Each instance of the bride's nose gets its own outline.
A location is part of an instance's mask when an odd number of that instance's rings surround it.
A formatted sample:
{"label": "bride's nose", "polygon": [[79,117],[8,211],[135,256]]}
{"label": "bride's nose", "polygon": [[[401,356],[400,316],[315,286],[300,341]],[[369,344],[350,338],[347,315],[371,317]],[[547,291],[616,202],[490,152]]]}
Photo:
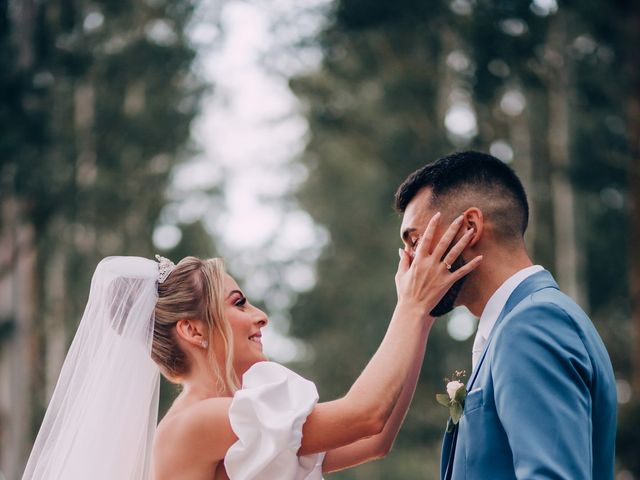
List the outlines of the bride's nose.
{"label": "bride's nose", "polygon": [[268,318],[266,314],[261,310],[257,308],[255,308],[255,323],[259,325],[261,329],[262,328],[268,324]]}

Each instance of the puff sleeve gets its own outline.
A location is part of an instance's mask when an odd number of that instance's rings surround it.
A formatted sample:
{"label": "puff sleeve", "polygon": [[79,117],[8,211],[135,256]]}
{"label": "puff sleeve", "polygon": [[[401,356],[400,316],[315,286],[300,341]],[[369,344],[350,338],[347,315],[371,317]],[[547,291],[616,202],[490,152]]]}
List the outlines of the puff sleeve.
{"label": "puff sleeve", "polygon": [[322,480],[322,462],[325,454],[316,454],[298,457],[297,452],[302,442],[302,426],[318,401],[318,393],[314,384],[281,365],[273,362],[259,362],[251,367],[244,375],[242,389],[236,392],[232,401],[229,412],[231,426],[238,439],[229,449],[224,461],[226,471],[231,480]]}

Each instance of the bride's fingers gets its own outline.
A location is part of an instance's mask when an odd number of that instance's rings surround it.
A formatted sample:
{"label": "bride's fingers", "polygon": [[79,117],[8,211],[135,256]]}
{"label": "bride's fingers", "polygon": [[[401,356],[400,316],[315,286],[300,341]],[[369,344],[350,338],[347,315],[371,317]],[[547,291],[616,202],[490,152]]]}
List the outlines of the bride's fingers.
{"label": "bride's fingers", "polygon": [[455,271],[450,273],[449,282],[451,285],[478,267],[482,260],[483,256],[479,255]]}
{"label": "bride's fingers", "polygon": [[441,217],[441,213],[437,212],[430,220],[422,236],[419,241],[418,245],[415,252],[415,256],[425,257],[429,255],[435,232],[440,222]]}
{"label": "bride's fingers", "polygon": [[464,217],[461,215],[455,219],[441,238],[438,242],[434,249],[432,254],[438,261],[444,256],[446,251],[458,232],[461,226]]}
{"label": "bride's fingers", "polygon": [[446,255],[443,261],[448,270],[451,266],[467,246],[473,237],[474,230],[468,229],[464,234],[456,243]]}
{"label": "bride's fingers", "polygon": [[399,254],[400,258],[397,271],[397,275],[403,275],[410,268],[411,264],[411,258],[409,254],[405,251],[403,249],[399,249]]}

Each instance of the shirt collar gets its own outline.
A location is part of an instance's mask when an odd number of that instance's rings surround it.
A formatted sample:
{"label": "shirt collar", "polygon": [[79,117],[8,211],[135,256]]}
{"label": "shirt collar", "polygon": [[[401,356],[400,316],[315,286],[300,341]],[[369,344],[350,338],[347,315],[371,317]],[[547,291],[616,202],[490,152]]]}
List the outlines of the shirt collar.
{"label": "shirt collar", "polygon": [[545,269],[539,265],[534,265],[525,268],[517,272],[510,277],[496,290],[487,303],[482,313],[478,324],[478,328],[476,336],[481,336],[484,340],[488,339],[493,327],[510,296],[517,287],[528,277]]}

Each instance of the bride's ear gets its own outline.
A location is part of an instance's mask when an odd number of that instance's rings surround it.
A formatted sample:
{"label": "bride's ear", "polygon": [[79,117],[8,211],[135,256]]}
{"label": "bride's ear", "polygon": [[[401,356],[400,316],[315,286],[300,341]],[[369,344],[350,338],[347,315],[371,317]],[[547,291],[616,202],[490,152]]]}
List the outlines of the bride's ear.
{"label": "bride's ear", "polygon": [[194,346],[201,347],[203,343],[207,341],[206,333],[205,331],[203,322],[198,320],[186,319],[180,319],[176,324],[176,332],[179,338]]}

